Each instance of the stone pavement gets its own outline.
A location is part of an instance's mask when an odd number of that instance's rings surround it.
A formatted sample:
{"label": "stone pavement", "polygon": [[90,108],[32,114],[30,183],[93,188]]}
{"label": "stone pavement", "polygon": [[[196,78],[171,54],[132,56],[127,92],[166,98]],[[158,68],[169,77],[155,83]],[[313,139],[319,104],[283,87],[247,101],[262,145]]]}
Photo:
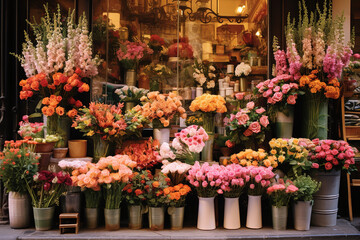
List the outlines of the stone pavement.
{"label": "stone pavement", "polygon": [[268,227],[257,230],[253,230],[243,227],[239,230],[226,230],[221,228],[211,231],[202,231],[195,228],[188,228],[178,231],[169,230],[157,231],[151,231],[147,229],[137,230],[130,230],[126,228],[121,228],[120,230],[111,232],[107,231],[103,228],[99,228],[95,230],[80,229],[79,234],[64,234],[60,235],[58,230],[44,231],[43,232],[30,229],[15,230],[10,228],[9,225],[0,225],[0,240],[14,240],[18,239],[31,240],[51,240],[62,239],[73,240],[84,239],[92,240],[109,239],[113,240],[117,239],[140,240],[181,240],[185,239],[204,240],[224,240],[249,239],[253,240],[262,239],[275,239],[288,240],[298,238],[302,240],[330,240],[334,239],[355,240],[360,240],[360,232],[346,220],[339,218],[337,226],[331,227],[311,227],[311,231],[298,231],[291,229],[284,231],[275,231]]}

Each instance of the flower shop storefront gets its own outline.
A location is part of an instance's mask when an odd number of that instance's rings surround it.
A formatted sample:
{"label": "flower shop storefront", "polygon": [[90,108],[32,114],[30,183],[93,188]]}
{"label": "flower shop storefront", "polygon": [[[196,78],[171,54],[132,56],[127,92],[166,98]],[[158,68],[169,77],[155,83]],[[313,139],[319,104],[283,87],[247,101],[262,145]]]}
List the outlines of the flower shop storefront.
{"label": "flower shop storefront", "polygon": [[[334,14],[337,2],[294,2],[262,0],[257,1],[241,0],[104,0],[85,0],[33,1],[1,2],[2,34],[6,29],[9,35],[1,38],[1,108],[0,157],[1,203],[0,220],[8,221],[10,229],[36,228],[32,237],[57,238],[68,231],[83,237],[142,238],[160,231],[168,231],[163,237],[176,237],[178,231],[185,236],[217,238],[227,229],[226,236],[238,238],[261,235],[271,238],[283,230],[284,237],[296,235],[301,230],[304,237],[335,234],[334,227],[342,229],[341,236],[359,236],[358,231],[338,215],[348,217],[339,206],[343,204],[343,178],[358,172],[356,143],[344,141],[340,130],[342,116],[339,112],[345,86],[354,77],[349,72],[358,66],[356,35],[348,37],[345,17]],[[96,230],[108,231],[105,237]],[[31,237],[22,232],[17,237]],[[125,236],[114,236],[125,231]]]}

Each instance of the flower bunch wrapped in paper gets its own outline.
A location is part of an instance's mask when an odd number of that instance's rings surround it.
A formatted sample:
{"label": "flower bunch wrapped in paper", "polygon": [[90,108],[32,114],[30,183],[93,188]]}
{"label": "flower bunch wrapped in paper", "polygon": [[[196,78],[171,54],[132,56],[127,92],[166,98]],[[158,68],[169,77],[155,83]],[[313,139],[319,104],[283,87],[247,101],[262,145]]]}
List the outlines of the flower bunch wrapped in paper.
{"label": "flower bunch wrapped in paper", "polygon": [[122,43],[121,42],[119,50],[117,51],[117,55],[118,59],[123,65],[126,69],[135,69],[138,63],[142,58],[148,54],[152,54],[153,50],[148,47],[147,44],[140,41],[134,42],[126,41]]}
{"label": "flower bunch wrapped in paper", "polygon": [[141,98],[141,101],[144,102],[142,106],[136,106],[135,109],[137,111],[141,111],[141,114],[151,122],[153,123],[153,128],[161,128],[170,126],[170,121],[174,118],[176,114],[179,114],[181,118],[186,119],[186,110],[182,107],[181,98],[174,93],[169,93],[169,95],[159,94],[161,93],[157,92],[149,92],[145,98],[145,96]]}
{"label": "flower bunch wrapped in paper", "polygon": [[[254,143],[256,141],[260,143],[264,141],[265,137],[265,131],[269,124],[269,120],[265,109],[261,107],[255,107],[255,103],[251,101],[247,103],[246,108],[236,111],[227,116],[224,120],[224,124],[228,132],[230,139],[233,143],[238,144],[244,141],[248,144]],[[249,145],[248,147],[254,147]]]}
{"label": "flower bunch wrapped in paper", "polygon": [[183,183],[186,178],[186,175],[188,171],[192,166],[188,164],[180,162],[180,161],[169,162],[166,160],[164,160],[161,172],[170,179],[170,184],[173,186]]}
{"label": "flower bunch wrapped in paper", "polygon": [[248,195],[257,196],[262,195],[263,193],[267,188],[270,184],[272,179],[276,176],[275,175],[272,171],[274,169],[271,167],[265,168],[267,167],[259,166],[248,166],[247,168],[249,172],[248,191]]}
{"label": "flower bunch wrapped in paper", "polygon": [[267,193],[270,197],[271,199],[272,205],[278,208],[279,208],[283,206],[288,206],[290,200],[292,196],[294,196],[298,190],[298,189],[290,180],[286,180],[286,182],[285,183],[283,179],[279,179],[277,183],[272,184],[271,186],[267,188]]}
{"label": "flower bunch wrapped in paper", "polygon": [[223,192],[224,197],[231,198],[235,198],[240,197],[247,184],[247,183],[250,179],[248,175],[249,175],[249,172],[247,168],[242,166],[238,164],[231,164],[221,168],[220,175],[222,180],[221,187],[220,187]]}
{"label": "flower bunch wrapped in paper", "polygon": [[208,62],[206,61],[201,62],[201,60],[195,60],[195,62],[193,66],[194,71],[193,73],[193,77],[197,84],[202,87],[205,91],[210,91],[213,93],[215,92],[217,77],[216,68]]}
{"label": "flower bunch wrapped in paper", "polygon": [[273,156],[269,156],[265,151],[265,150],[260,148],[256,151],[251,149],[246,149],[236,154],[233,154],[230,158],[230,162],[233,163],[238,164],[245,167],[246,166],[261,166],[277,168],[278,164],[277,158]]}
{"label": "flower bunch wrapped in paper", "polygon": [[192,125],[175,134],[175,137],[171,144],[165,142],[161,145],[159,153],[159,159],[164,160],[173,161],[176,159],[187,163],[192,164],[196,161],[198,154],[202,151],[205,146],[205,142],[210,138],[204,129],[204,128],[194,125]]}
{"label": "flower bunch wrapped in paper", "polygon": [[331,171],[332,169],[339,170],[343,169],[349,172],[356,169],[354,164],[355,164],[354,156],[355,156],[353,149],[347,142],[340,140],[322,140],[314,139],[313,141],[316,145],[313,149],[309,154],[311,161],[313,162],[312,167],[313,168],[325,171]]}
{"label": "flower bunch wrapped in paper", "polygon": [[192,101],[190,106],[190,110],[194,112],[200,112],[202,115],[203,122],[203,126],[207,133],[209,134],[213,134],[214,132],[214,119],[213,119],[216,113],[223,113],[227,111],[225,99],[219,95],[204,94],[198,97],[197,97]]}
{"label": "flower bunch wrapped in paper", "polygon": [[223,192],[220,187],[221,187],[222,181],[220,174],[222,167],[217,164],[210,165],[206,162],[202,165],[197,161],[192,167],[189,171],[187,178],[189,182],[196,190],[199,197],[213,197],[218,194],[222,194]]}
{"label": "flower bunch wrapped in paper", "polygon": [[123,188],[123,192],[125,193],[125,198],[128,204],[133,205],[140,205],[145,204],[146,198],[146,194],[147,190],[149,187],[146,183],[147,181],[151,181],[153,178],[153,176],[149,170],[143,170],[139,172],[134,172],[132,176],[131,176],[128,184]]}
{"label": "flower bunch wrapped in paper", "polygon": [[119,154],[128,155],[133,162],[134,160],[137,164],[137,169],[150,169],[155,165],[159,163],[158,158],[159,142],[151,138],[147,140],[145,140],[135,141],[131,140],[124,142],[123,147],[116,152]]}
{"label": "flower bunch wrapped in paper", "polygon": [[121,102],[133,102],[137,104],[140,104],[140,99],[144,96],[146,96],[149,91],[145,89],[141,88],[138,88],[134,86],[124,86],[124,87],[120,89],[116,89],[115,92],[119,97]]}
{"label": "flower bunch wrapped in paper", "polygon": [[44,133],[43,129],[44,127],[44,123],[37,122],[33,123],[29,122],[29,118],[27,114],[22,117],[22,121],[19,122],[19,126],[18,134],[23,138],[29,138],[27,137],[36,138],[40,138],[44,137]]}

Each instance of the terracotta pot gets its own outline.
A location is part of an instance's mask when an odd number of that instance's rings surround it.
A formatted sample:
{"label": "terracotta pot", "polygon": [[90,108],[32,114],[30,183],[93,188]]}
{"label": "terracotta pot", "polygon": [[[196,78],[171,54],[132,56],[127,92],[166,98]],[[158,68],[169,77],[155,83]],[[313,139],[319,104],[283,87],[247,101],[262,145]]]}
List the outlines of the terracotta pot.
{"label": "terracotta pot", "polygon": [[43,153],[39,153],[41,157],[40,156],[39,163],[39,170],[48,170],[49,162],[50,164],[50,159],[52,155],[52,152],[47,152]]}
{"label": "terracotta pot", "polygon": [[53,151],[55,144],[56,143],[37,143],[36,145],[35,152],[40,153],[49,153]]}
{"label": "terracotta pot", "polygon": [[86,157],[87,153],[87,140],[69,140],[68,143],[69,150],[69,154],[70,158],[79,158]]}
{"label": "terracotta pot", "polygon": [[56,158],[65,158],[67,154],[68,150],[68,148],[54,148],[53,153],[53,157]]}

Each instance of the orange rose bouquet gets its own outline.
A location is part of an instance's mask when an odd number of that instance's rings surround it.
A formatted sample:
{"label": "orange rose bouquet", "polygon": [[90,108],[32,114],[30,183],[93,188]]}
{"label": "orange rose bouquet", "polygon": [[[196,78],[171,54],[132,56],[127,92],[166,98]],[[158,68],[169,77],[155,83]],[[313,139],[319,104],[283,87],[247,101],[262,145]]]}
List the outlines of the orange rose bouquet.
{"label": "orange rose bouquet", "polygon": [[179,114],[181,118],[186,119],[186,112],[182,105],[181,101],[181,97],[180,97],[173,93],[169,93],[168,95],[162,94],[156,91],[154,92],[150,92],[145,96],[139,100],[145,103],[141,106],[134,107],[141,111],[142,115],[146,118],[153,123],[153,128],[158,128],[169,127],[171,119],[173,119],[176,114]]}
{"label": "orange rose bouquet", "polygon": [[[170,206],[174,208],[180,207],[184,207],[187,194],[191,191],[191,189],[188,185],[180,183],[180,184],[174,186],[168,187],[164,189],[164,194],[167,195],[168,199],[170,200],[169,205]],[[169,209],[168,211],[170,215],[171,213],[174,209],[170,208]]]}
{"label": "orange rose bouquet", "polygon": [[278,165],[277,157],[275,156],[270,156],[266,153],[264,149],[259,148],[258,151],[253,150],[251,149],[247,149],[231,156],[230,161],[232,163],[238,164],[244,167],[249,166],[260,166],[271,167],[276,168]]}

